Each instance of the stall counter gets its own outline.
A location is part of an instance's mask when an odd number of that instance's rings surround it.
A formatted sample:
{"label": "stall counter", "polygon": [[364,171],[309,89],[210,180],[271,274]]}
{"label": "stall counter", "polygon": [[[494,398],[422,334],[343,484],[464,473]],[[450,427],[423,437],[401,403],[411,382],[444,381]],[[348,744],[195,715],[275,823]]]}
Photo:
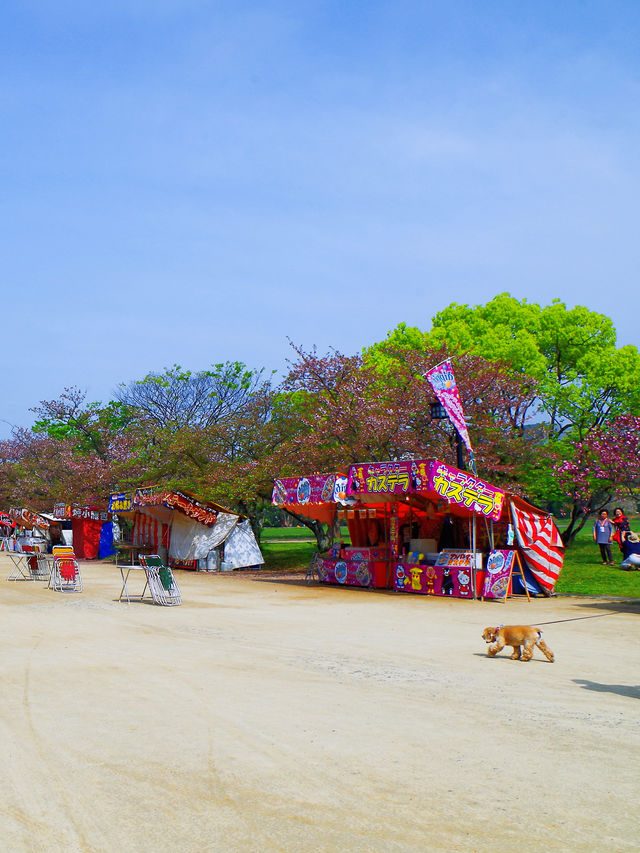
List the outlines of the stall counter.
{"label": "stall counter", "polygon": [[384,549],[370,548],[344,547],[338,553],[334,552],[319,558],[317,565],[319,579],[322,583],[364,587],[369,588],[385,588],[389,587],[388,576],[388,563],[387,553]]}

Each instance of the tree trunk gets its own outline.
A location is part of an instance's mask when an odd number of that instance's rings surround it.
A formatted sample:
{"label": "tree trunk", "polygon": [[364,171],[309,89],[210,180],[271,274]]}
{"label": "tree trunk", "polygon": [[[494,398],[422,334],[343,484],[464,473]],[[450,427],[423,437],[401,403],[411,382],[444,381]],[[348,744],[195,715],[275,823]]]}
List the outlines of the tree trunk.
{"label": "tree trunk", "polygon": [[313,533],[316,539],[318,551],[323,552],[329,549],[333,542],[333,525],[327,525],[318,521],[296,513],[289,509],[283,507],[284,511],[289,515],[310,529]]}
{"label": "tree trunk", "polygon": [[570,547],[573,543],[578,533],[582,530],[586,523],[593,515],[598,515],[604,509],[611,499],[611,494],[597,496],[598,497],[596,506],[596,499],[592,499],[586,512],[583,511],[582,504],[574,501],[571,512],[569,524],[565,530],[560,533],[561,538],[565,547]]}
{"label": "tree trunk", "polygon": [[247,517],[249,521],[257,543],[260,547],[262,528],[262,505],[257,501],[246,502],[241,500],[238,504],[238,511]]}
{"label": "tree trunk", "polygon": [[585,513],[579,512],[575,501],[571,510],[571,514],[568,526],[564,531],[561,531],[560,536],[565,547],[570,547],[579,531],[581,530],[585,523],[588,516]]}

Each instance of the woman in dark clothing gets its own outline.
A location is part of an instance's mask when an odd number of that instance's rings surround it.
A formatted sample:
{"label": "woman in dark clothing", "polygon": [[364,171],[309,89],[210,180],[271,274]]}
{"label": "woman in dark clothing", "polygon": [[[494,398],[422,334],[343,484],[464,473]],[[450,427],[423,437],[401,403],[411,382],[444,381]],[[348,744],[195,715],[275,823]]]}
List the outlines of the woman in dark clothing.
{"label": "woman in dark clothing", "polygon": [[613,538],[617,543],[621,551],[624,551],[623,544],[626,537],[626,534],[630,532],[630,524],[621,507],[616,507],[614,510],[614,516],[612,520],[615,527],[615,532]]}
{"label": "woman in dark clothing", "polygon": [[603,565],[614,565],[610,545],[615,531],[615,527],[609,518],[607,510],[602,510],[599,517],[594,524],[593,533],[594,540],[599,546]]}

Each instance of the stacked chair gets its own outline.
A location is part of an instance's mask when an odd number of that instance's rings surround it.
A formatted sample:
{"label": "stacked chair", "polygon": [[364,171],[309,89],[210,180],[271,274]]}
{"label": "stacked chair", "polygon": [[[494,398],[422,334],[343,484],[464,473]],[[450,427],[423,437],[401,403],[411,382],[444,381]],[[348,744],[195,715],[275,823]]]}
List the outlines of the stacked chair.
{"label": "stacked chair", "polygon": [[73,548],[64,546],[55,546],[52,551],[53,559],[53,566],[49,581],[49,587],[56,591],[65,592],[82,592],[83,587],[82,578],[79,566],[74,553]]}
{"label": "stacked chair", "polygon": [[163,606],[181,605],[181,593],[170,568],[164,564],[162,558],[158,555],[139,555],[140,564],[144,567],[149,589],[154,603]]}

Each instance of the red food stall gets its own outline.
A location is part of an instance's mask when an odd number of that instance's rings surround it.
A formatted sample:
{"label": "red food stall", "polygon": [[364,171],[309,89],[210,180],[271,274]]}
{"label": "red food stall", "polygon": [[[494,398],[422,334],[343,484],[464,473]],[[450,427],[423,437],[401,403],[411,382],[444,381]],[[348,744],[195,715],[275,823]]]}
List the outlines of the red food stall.
{"label": "red food stall", "polygon": [[[397,591],[440,596],[472,598],[480,592],[487,563],[490,571],[499,561],[487,561],[487,556],[507,547],[518,546],[524,567],[522,590],[547,594],[552,591],[562,564],[561,543],[550,516],[470,473],[450,466],[436,459],[365,463],[352,466],[347,474],[329,474],[276,479],[271,503],[301,515],[330,524],[341,518],[347,522],[350,544],[335,542],[329,552],[316,558],[319,580],[324,583],[375,588],[392,588]],[[544,561],[538,554],[542,536],[547,536]],[[520,522],[514,515],[517,503]],[[523,514],[534,521],[524,523]]]}

